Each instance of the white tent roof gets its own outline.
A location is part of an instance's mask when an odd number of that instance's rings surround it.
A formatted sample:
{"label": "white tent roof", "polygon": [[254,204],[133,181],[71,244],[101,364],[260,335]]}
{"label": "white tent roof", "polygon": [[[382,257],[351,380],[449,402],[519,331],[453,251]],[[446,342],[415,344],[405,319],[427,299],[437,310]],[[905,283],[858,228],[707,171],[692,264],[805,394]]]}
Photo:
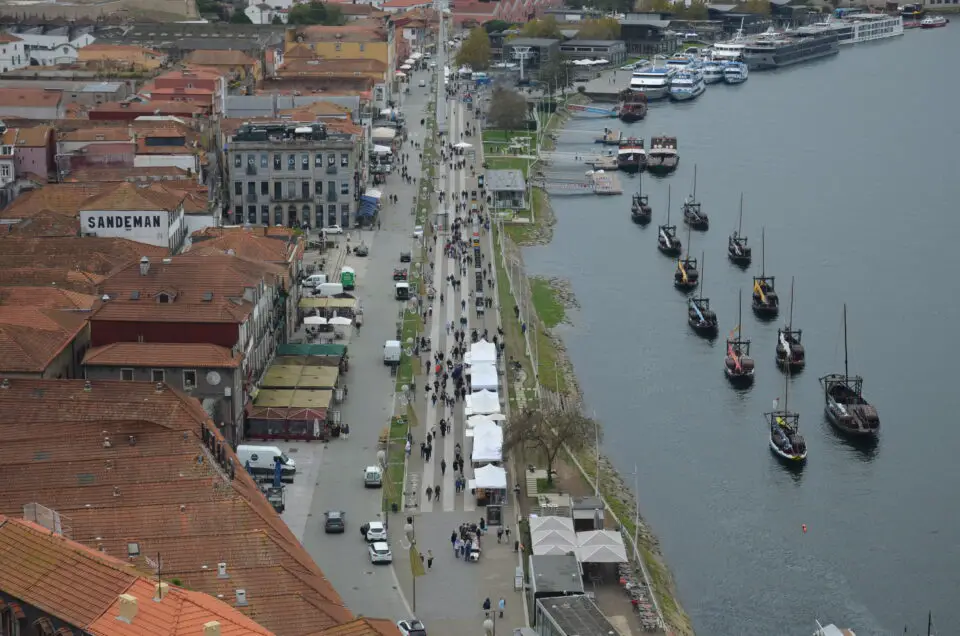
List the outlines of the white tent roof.
{"label": "white tent roof", "polygon": [[484,462],[494,462],[502,460],[503,433],[499,426],[493,425],[474,429],[473,446],[471,458],[473,462],[477,463]]}
{"label": "white tent roof", "polygon": [[556,529],[535,532],[531,531],[531,540],[533,544],[533,555],[564,555],[572,552],[576,552],[576,536],[572,529],[572,521],[570,530]]}
{"label": "white tent roof", "polygon": [[387,127],[377,127],[372,130],[371,133],[373,139],[390,140],[392,141],[396,136],[396,132],[394,129]]}
{"label": "white tent roof", "polygon": [[483,363],[481,364],[474,364],[471,368],[471,388],[474,392],[482,390],[491,391],[496,391],[499,383],[496,367],[490,363]]}
{"label": "white tent roof", "polygon": [[479,414],[500,413],[500,405],[499,398],[496,392],[486,391],[481,391],[466,395],[465,415],[469,416]]}
{"label": "white tent roof", "polygon": [[572,519],[564,517],[552,516],[539,516],[531,515],[529,519],[529,524],[530,532],[533,533],[540,531],[555,530],[562,530],[574,532],[574,525]]}
{"label": "white tent roof", "polygon": [[471,345],[469,349],[470,360],[470,364],[495,363],[497,358],[496,353],[496,346],[492,343],[485,340],[481,340]]}
{"label": "white tent roof", "polygon": [[488,464],[475,470],[474,475],[474,488],[497,489],[506,489],[507,483],[506,472],[504,468]]}
{"label": "white tent roof", "polygon": [[576,549],[577,559],[582,563],[624,563],[628,562],[625,547],[621,544],[620,546],[601,546],[581,547]]}
{"label": "white tent roof", "polygon": [[610,530],[595,530],[593,531],[586,531],[577,533],[578,544],[580,547],[597,546],[612,546],[623,545],[623,540],[618,532]]}
{"label": "white tent roof", "polygon": [[478,429],[486,425],[496,425],[496,421],[485,415],[473,415],[475,416],[468,417],[466,421],[466,425],[468,429],[478,428]]}

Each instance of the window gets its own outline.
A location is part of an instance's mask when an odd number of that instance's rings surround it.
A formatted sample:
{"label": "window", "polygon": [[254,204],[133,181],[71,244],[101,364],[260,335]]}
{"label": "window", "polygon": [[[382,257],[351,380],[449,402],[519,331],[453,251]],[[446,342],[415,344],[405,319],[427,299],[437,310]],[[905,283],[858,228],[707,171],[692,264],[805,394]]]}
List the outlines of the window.
{"label": "window", "polygon": [[316,219],[315,228],[318,229],[323,227],[323,216],[324,214],[323,205],[318,205],[316,209]]}
{"label": "window", "polygon": [[162,292],[157,295],[157,302],[160,303],[166,304],[170,303],[172,299],[170,295],[164,292]]}
{"label": "window", "polygon": [[283,225],[283,215],[282,206],[276,205],[274,209],[274,225]]}
{"label": "window", "polygon": [[248,205],[247,212],[247,219],[250,224],[255,224],[256,220],[257,206],[252,204]]}
{"label": "window", "polygon": [[197,385],[197,374],[196,370],[183,370],[183,386],[186,388],[195,388]]}
{"label": "window", "polygon": [[265,169],[268,168],[268,155],[265,153],[261,153],[260,156],[260,167]]}
{"label": "window", "polygon": [[337,217],[336,219],[337,211],[337,206],[334,204],[328,204],[328,219],[327,226],[337,225]]}
{"label": "window", "polygon": [[236,197],[237,196],[242,196],[243,192],[243,183],[239,181],[236,181],[234,187]]}
{"label": "window", "polygon": [[335,50],[339,52],[340,50],[341,52],[342,45],[339,41],[335,43]]}
{"label": "window", "polygon": [[121,368],[120,372],[121,376],[121,381],[134,381],[134,368]]}
{"label": "window", "polygon": [[10,175],[10,166],[8,165],[4,165],[0,166],[0,176],[5,177],[9,177]]}
{"label": "window", "polygon": [[341,153],[340,158],[340,166],[343,167],[348,167],[349,163],[349,154],[347,153]]}
{"label": "window", "polygon": [[248,182],[247,183],[247,192],[250,196],[251,195],[255,196],[257,191],[257,183],[252,181]]}
{"label": "window", "polygon": [[336,196],[337,186],[337,181],[328,181],[327,190],[329,196]]}
{"label": "window", "polygon": [[161,383],[165,381],[165,371],[161,369],[151,369],[151,376],[152,382],[157,383]]}
{"label": "window", "polygon": [[350,226],[350,222],[349,224],[351,204],[345,203],[341,205],[341,222],[340,224],[342,228],[346,228]]}
{"label": "window", "polygon": [[260,182],[260,194],[264,196],[268,196],[269,194],[269,182],[267,181],[264,181]]}
{"label": "window", "polygon": [[301,185],[302,199],[307,200],[311,199],[310,198],[311,184],[309,180],[304,180]]}
{"label": "window", "polygon": [[269,225],[269,205],[261,205],[260,211],[261,215],[261,223],[264,225]]}
{"label": "window", "polygon": [[350,181],[340,181],[340,195],[350,195]]}
{"label": "window", "polygon": [[242,166],[242,156],[238,153],[237,152],[234,156],[234,167],[237,168],[241,168]]}
{"label": "window", "polygon": [[287,193],[288,197],[292,199],[296,196],[297,192],[296,181],[287,181]]}
{"label": "window", "polygon": [[273,185],[274,185],[274,194],[273,198],[276,200],[282,199],[282,182],[276,180]]}
{"label": "window", "polygon": [[309,170],[310,166],[310,159],[309,154],[305,153],[301,155],[301,170]]}
{"label": "window", "polygon": [[315,195],[319,196],[323,194],[323,190],[322,181],[319,180],[315,182]]}
{"label": "window", "polygon": [[330,153],[327,158],[327,165],[330,166],[335,166],[336,164],[336,157],[335,153]]}
{"label": "window", "polygon": [[296,166],[296,154],[289,154],[287,161],[287,170],[295,170]]}
{"label": "window", "polygon": [[273,166],[274,170],[280,170],[282,167],[282,159],[281,154],[277,153],[273,155]]}
{"label": "window", "polygon": [[322,168],[323,166],[323,157],[322,153],[316,153],[315,156],[314,166],[317,168]]}

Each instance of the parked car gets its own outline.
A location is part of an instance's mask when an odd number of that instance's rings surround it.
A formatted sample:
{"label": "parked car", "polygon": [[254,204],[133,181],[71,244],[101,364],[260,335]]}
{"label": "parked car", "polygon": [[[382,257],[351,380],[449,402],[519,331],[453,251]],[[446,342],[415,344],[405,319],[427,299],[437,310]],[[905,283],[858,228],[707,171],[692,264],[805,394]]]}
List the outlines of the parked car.
{"label": "parked car", "polygon": [[342,511],[330,510],[325,512],[324,532],[329,534],[334,533],[344,533],[346,524],[345,519],[345,513]]}
{"label": "parked car", "polygon": [[416,225],[414,229],[412,237],[417,239],[422,238],[423,234],[423,226],[421,225]]}
{"label": "parked car", "polygon": [[386,542],[376,542],[369,544],[369,552],[371,563],[376,564],[388,564],[392,563],[392,555],[389,546]]}
{"label": "parked car", "polygon": [[409,620],[402,620],[397,622],[397,626],[402,636],[426,636],[427,633],[425,627],[422,622],[416,619]]}
{"label": "parked car", "polygon": [[332,225],[328,226],[321,231],[325,232],[328,235],[334,235],[343,234],[343,229],[338,225]]}
{"label": "parked car", "polygon": [[379,521],[372,521],[366,523],[361,526],[361,532],[367,542],[387,542],[387,531],[383,523]]}

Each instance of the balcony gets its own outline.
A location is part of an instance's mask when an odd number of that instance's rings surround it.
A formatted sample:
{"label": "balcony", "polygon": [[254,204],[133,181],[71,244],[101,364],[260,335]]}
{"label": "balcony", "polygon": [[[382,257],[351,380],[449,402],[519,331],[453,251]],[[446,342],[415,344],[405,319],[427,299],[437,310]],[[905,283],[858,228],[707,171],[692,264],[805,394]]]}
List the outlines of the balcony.
{"label": "balcony", "polygon": [[326,201],[332,203],[336,203],[338,200],[338,196],[336,192],[328,192],[326,195]]}
{"label": "balcony", "polygon": [[256,193],[250,193],[248,192],[245,196],[245,198],[246,202],[251,203],[255,203],[258,201],[258,197]]}
{"label": "balcony", "polygon": [[245,171],[246,175],[256,175],[258,174],[257,170],[257,166],[253,164],[247,164],[246,167]]}
{"label": "balcony", "polygon": [[311,195],[304,195],[300,193],[295,194],[285,193],[281,197],[271,196],[271,201],[275,203],[313,203],[315,198]]}
{"label": "balcony", "polygon": [[326,174],[337,174],[339,168],[335,165],[328,165],[326,168]]}

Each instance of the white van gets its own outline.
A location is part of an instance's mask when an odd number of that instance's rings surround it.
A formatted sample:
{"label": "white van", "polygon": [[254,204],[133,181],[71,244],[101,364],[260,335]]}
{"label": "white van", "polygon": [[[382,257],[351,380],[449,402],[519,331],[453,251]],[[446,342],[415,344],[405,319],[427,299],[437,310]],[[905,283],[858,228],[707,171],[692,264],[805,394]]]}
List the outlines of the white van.
{"label": "white van", "polygon": [[367,466],[364,470],[364,486],[367,488],[378,488],[382,487],[383,472],[378,466]]}
{"label": "white van", "polygon": [[330,297],[343,293],[344,289],[342,283],[331,283],[325,282],[316,287],[316,296],[323,297]]}
{"label": "white van", "polygon": [[245,470],[249,464],[249,471],[255,475],[273,475],[275,468],[275,458],[279,458],[281,463],[282,479],[292,481],[296,471],[295,461],[284,454],[278,446],[239,445],[236,452],[241,465]]}
{"label": "white van", "polygon": [[399,364],[402,356],[402,349],[400,341],[396,340],[389,340],[385,342],[383,353],[384,364],[388,365],[395,364]]}
{"label": "white van", "polygon": [[304,287],[316,288],[318,286],[327,282],[327,275],[324,273],[317,273],[309,275],[303,282]]}

